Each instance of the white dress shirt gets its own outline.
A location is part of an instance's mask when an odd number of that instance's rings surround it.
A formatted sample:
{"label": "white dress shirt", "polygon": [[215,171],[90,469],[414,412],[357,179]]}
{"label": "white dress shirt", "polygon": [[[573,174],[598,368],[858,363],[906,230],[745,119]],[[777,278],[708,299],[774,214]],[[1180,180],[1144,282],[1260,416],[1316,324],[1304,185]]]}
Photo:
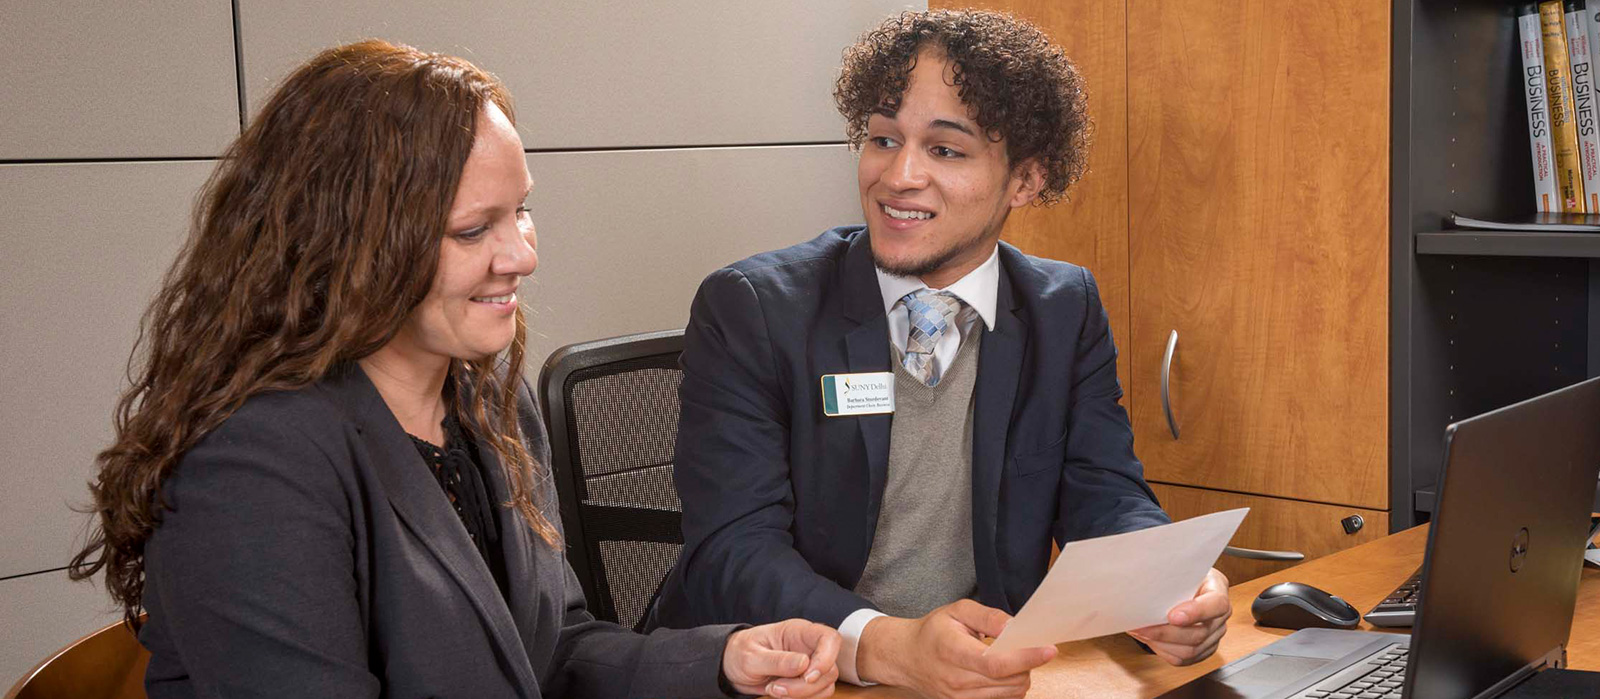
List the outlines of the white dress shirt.
{"label": "white dress shirt", "polygon": [[[969,273],[943,289],[959,298],[968,306],[974,309],[986,328],[994,329],[999,277],[998,245],[986,261]],[[894,276],[875,268],[888,322],[890,340],[896,350],[894,360],[899,363],[905,352],[910,325],[907,311],[895,305],[907,294],[928,286],[918,278]],[[837,660],[841,679],[857,685],[873,685],[860,679],[856,666],[856,657],[861,634],[868,622],[885,614],[870,608],[863,608],[852,613],[842,622],[838,630],[844,640]],[[948,367],[959,349],[963,336],[978,330],[970,319],[965,327],[959,322],[939,339],[934,350],[934,360],[939,368]]]}

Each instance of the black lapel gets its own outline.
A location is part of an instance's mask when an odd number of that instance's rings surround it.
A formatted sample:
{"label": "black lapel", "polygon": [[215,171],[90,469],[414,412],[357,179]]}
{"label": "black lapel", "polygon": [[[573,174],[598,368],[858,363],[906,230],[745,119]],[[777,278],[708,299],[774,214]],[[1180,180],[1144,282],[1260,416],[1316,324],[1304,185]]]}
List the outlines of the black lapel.
{"label": "black lapel", "polygon": [[998,499],[1006,454],[1006,444],[1023,367],[1025,350],[1030,330],[1025,310],[1019,299],[1016,281],[1023,280],[1022,288],[1028,288],[1025,277],[1032,267],[1022,254],[1007,244],[1001,243],[995,326],[984,333],[980,351],[974,401],[972,484],[973,543],[980,602],[998,608],[1016,610],[1006,601],[997,548]]}
{"label": "black lapel", "polygon": [[[868,234],[864,231],[852,241],[844,262],[843,275],[844,294],[842,299],[845,317],[858,325],[845,335],[849,372],[856,373],[893,371],[887,320],[872,258]],[[870,551],[870,542],[876,531],[876,525],[886,484],[892,414],[860,416],[854,419],[859,426],[867,457],[870,485],[868,496],[869,519],[864,532],[867,544],[863,551]]]}
{"label": "black lapel", "polygon": [[[492,576],[428,468],[391,411],[359,365],[351,364],[346,373],[329,384],[351,410],[391,505],[400,518],[461,587],[493,637],[497,649],[503,656],[503,666],[514,670],[519,691],[525,696],[536,697],[537,681],[512,616]],[[479,449],[487,467],[496,471],[501,467],[492,450]],[[512,571],[514,556],[506,556],[509,579],[518,580]]]}

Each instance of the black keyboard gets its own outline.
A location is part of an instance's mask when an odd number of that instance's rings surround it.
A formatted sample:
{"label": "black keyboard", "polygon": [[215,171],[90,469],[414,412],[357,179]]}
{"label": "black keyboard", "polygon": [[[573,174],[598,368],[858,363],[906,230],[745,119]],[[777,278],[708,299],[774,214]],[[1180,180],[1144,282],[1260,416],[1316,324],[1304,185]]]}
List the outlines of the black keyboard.
{"label": "black keyboard", "polygon": [[1401,697],[1409,648],[1397,643],[1382,650],[1341,672],[1296,695],[1295,699],[1397,699]]}
{"label": "black keyboard", "polygon": [[1383,627],[1412,627],[1420,594],[1422,572],[1420,568],[1381,602],[1365,615],[1364,619],[1374,626]]}

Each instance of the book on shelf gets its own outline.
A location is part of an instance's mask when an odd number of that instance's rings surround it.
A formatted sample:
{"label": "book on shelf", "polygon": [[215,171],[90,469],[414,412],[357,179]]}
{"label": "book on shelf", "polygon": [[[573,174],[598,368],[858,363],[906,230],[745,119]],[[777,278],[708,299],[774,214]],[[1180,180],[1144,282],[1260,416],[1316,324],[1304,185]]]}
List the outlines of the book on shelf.
{"label": "book on shelf", "polygon": [[1528,115],[1530,144],[1536,209],[1542,212],[1560,211],[1553,158],[1547,95],[1545,84],[1543,46],[1538,9],[1536,3],[1526,3],[1518,7],[1519,43],[1523,69],[1523,86]]}
{"label": "book on shelf", "polygon": [[1573,84],[1567,74],[1570,70],[1566,56],[1566,40],[1565,13],[1562,9],[1562,0],[1547,0],[1539,4],[1539,34],[1544,40],[1544,92],[1549,99],[1550,125],[1550,138],[1555,154],[1555,188],[1559,192],[1563,211],[1584,212],[1584,186],[1578,152],[1578,129],[1573,122]]}
{"label": "book on shelf", "polygon": [[1540,212],[1517,218],[1494,221],[1463,216],[1452,211],[1447,218],[1447,227],[1453,228],[1490,231],[1553,232],[1584,233],[1600,233],[1600,214],[1590,213],[1555,212]]}
{"label": "book on shelf", "polygon": [[1577,135],[1572,108],[1572,95],[1562,0],[1547,0],[1538,4],[1543,44],[1547,101],[1550,120],[1557,187],[1560,195],[1560,211],[1584,213],[1584,195]]}
{"label": "book on shelf", "polygon": [[1564,17],[1572,90],[1572,114],[1576,131],[1585,208],[1586,212],[1600,212],[1600,124],[1597,124],[1594,67],[1594,52],[1593,33],[1584,0],[1563,0]]}

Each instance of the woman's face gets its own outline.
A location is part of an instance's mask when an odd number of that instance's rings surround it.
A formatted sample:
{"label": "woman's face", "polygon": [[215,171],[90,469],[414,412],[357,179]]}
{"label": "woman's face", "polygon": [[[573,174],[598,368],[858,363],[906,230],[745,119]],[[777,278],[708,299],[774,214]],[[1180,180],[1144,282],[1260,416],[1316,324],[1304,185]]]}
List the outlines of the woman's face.
{"label": "woman's face", "polygon": [[522,277],[531,274],[537,266],[536,235],[525,201],[532,187],[519,135],[499,108],[490,103],[477,120],[475,141],[463,169],[457,193],[452,204],[432,286],[390,345],[419,360],[455,358],[474,361],[508,348],[515,334],[516,292]]}

